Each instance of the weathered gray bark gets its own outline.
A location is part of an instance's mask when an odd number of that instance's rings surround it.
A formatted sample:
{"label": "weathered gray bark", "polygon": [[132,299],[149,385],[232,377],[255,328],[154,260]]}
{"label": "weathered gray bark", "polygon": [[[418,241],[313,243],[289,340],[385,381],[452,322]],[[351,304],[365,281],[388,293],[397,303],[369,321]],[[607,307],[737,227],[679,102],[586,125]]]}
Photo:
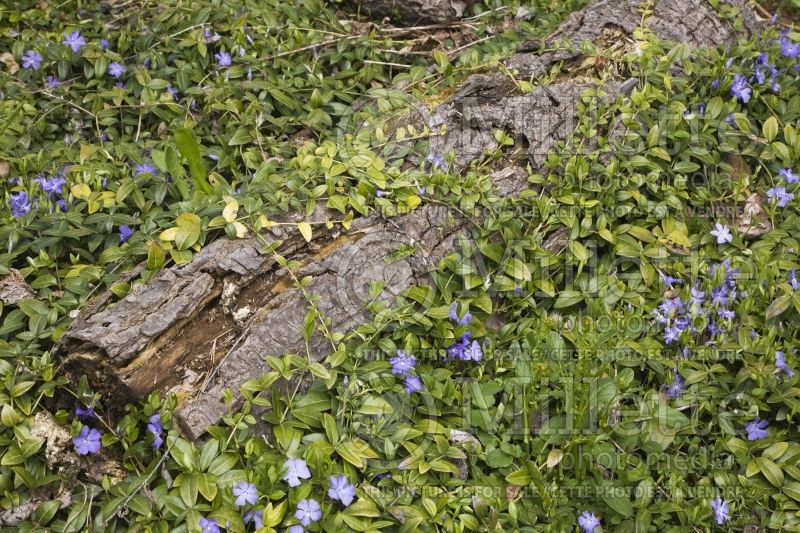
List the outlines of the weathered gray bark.
{"label": "weathered gray bark", "polygon": [[[218,240],[205,247],[190,264],[166,269],[114,305],[83,314],[64,335],[64,344],[69,351],[67,370],[75,379],[84,373],[112,406],[140,398],[152,390],[177,392],[182,401],[174,416],[185,436],[194,439],[228,410],[219,400],[226,387],[236,392],[243,383],[268,371],[263,356],[305,351],[301,330],[309,303],[271,254],[259,255],[262,245],[253,238],[245,240]],[[447,124],[447,133],[434,145],[439,154],[455,150],[461,168],[496,146],[492,131],[499,127],[516,136],[534,168],[540,168],[546,153],[575,129],[576,105],[585,89],[598,84],[581,70],[581,56],[574,46],[558,45],[557,41],[576,43],[586,39],[597,43],[609,39],[632,46],[630,36],[641,19],[640,0],[599,0],[568,19],[548,40],[547,52],[518,54],[508,61],[508,66],[535,80],[557,62],[566,62],[559,82],[521,95],[506,75],[471,77],[453,97],[434,111],[429,125]],[[388,220],[375,215],[354,221],[350,230],[315,231],[314,240],[308,245],[295,229],[285,226],[263,233],[266,242],[283,241],[277,252],[302,262],[297,277],[314,277],[306,290],[317,298],[320,310],[330,319],[333,331],[346,331],[368,319],[362,309],[370,282],[379,281],[385,286],[381,297],[390,300],[413,285],[425,282],[428,273],[453,247],[453,240],[469,231],[463,220],[449,225],[447,214],[433,205],[426,205],[414,212]],[[697,46],[710,46],[733,42],[737,35],[704,0],[660,0],[647,24],[657,36],[679,40]],[[507,167],[491,176],[500,195],[513,196],[527,186],[527,172],[520,167]],[[310,357],[317,362],[331,352],[328,342],[318,335],[312,339]],[[746,35],[757,28],[756,18],[744,0],[731,1],[743,9]],[[415,256],[395,261],[390,256],[403,242],[417,248]],[[601,87],[609,98],[616,98],[627,84],[609,80]],[[541,245],[556,253],[563,247],[563,235]],[[325,221],[327,212],[318,208],[314,221]]]}
{"label": "weathered gray bark", "polygon": [[463,17],[466,10],[472,5],[479,2],[479,0],[358,0],[354,2],[364,13],[373,18],[379,18],[388,17],[407,25],[423,24],[441,24],[459,20]]}

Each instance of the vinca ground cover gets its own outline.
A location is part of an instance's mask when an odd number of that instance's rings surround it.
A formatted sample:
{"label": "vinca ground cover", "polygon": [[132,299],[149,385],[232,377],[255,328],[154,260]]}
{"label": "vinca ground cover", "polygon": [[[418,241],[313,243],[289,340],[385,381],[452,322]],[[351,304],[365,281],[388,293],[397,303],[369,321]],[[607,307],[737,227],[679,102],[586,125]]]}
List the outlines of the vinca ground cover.
{"label": "vinca ground cover", "polygon": [[[23,295],[3,303],[0,327],[0,510],[31,509],[8,529],[70,531],[611,531],[800,530],[800,460],[797,331],[800,309],[798,218],[800,169],[800,34],[777,22],[729,47],[705,50],[658,40],[643,26],[626,45],[587,49],[597,79],[628,72],[635,82],[630,93],[607,99],[602,87],[585,91],[576,131],[548,154],[541,169],[529,166],[528,188],[516,197],[501,197],[489,176],[522,153],[509,132],[493,131],[499,148],[466,167],[458,154],[432,152],[432,131],[392,130],[401,111],[413,101],[433,109],[470,73],[496,71],[521,41],[545,36],[583,2],[535,2],[523,5],[534,17],[515,21],[519,3],[490,2],[473,8],[471,24],[435,36],[431,50],[413,54],[421,35],[367,22],[333,2],[173,1],[25,3],[0,11],[0,175],[3,181],[0,271]],[[433,203],[471,221],[470,235],[431,272],[430,285],[412,288],[395,301],[367,300],[372,320],[350,331],[328,331],[325,315],[311,304],[304,338],[323,333],[333,351],[322,363],[310,363],[306,353],[263,354],[272,370],[241,388],[246,400],[196,443],[183,439],[171,421],[179,397],[154,395],[115,414],[87,384],[65,379],[58,343],[68,325],[92,298],[108,290],[118,299],[171,264],[186,264],[211,238],[240,238],[273,226],[285,213],[313,213],[320,203],[342,214],[327,224],[348,227],[354,219],[378,211],[389,217]],[[543,80],[511,79],[523,94],[560,76],[557,68]],[[730,25],[742,24],[736,12],[712,2]],[[560,234],[564,245],[553,251],[544,240]],[[306,239],[323,227],[298,224]],[[397,250],[397,257],[419,253],[412,245]],[[289,257],[280,259],[290,273],[297,265]]]}

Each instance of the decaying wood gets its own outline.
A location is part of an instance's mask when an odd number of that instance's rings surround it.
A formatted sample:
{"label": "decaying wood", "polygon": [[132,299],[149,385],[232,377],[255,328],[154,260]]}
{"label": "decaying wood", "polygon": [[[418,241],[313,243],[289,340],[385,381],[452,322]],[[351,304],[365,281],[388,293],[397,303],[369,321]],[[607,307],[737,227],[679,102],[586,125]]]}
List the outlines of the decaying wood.
{"label": "decaying wood", "polygon": [[412,25],[421,23],[434,24],[446,23],[460,20],[470,6],[478,2],[480,0],[359,0],[354,3],[367,15],[373,18],[379,18],[388,17],[399,22]]}
{"label": "decaying wood", "polygon": [[12,268],[7,275],[0,278],[0,300],[3,304],[10,305],[16,304],[19,300],[27,298],[35,298],[36,294],[18,270]]}
{"label": "decaying wood", "polygon": [[[220,400],[223,390],[230,389],[238,397],[238,387],[268,370],[263,357],[305,351],[301,330],[309,304],[286,270],[280,267],[273,254],[259,254],[264,243],[252,238],[243,240],[218,240],[205,247],[190,264],[165,269],[119,302],[80,316],[63,337],[69,354],[65,368],[74,380],[86,373],[93,387],[104,394],[106,405],[123,405],[153,391],[178,393],[181,403],[174,416],[178,426],[192,440],[228,411]],[[533,168],[540,169],[547,153],[576,128],[577,105],[585,89],[599,85],[581,69],[582,57],[575,44],[585,39],[601,45],[635,47],[631,34],[642,19],[641,0],[598,0],[569,18],[548,40],[542,52],[512,56],[507,65],[522,79],[537,79],[557,63],[564,62],[564,72],[556,82],[523,95],[508,75],[473,75],[449,100],[431,112],[429,128],[446,125],[446,134],[434,140],[434,150],[441,154],[455,151],[460,169],[498,146],[492,132],[499,128],[514,136]],[[267,243],[282,241],[277,253],[301,261],[296,277],[313,277],[306,289],[317,301],[333,331],[346,331],[368,319],[363,309],[371,282],[383,283],[381,298],[389,301],[416,284],[425,283],[429,272],[454,248],[454,240],[469,233],[469,225],[431,203],[414,212],[387,220],[377,214],[354,221],[350,229],[315,230],[313,242],[307,244],[292,225],[275,227],[262,235]],[[731,25],[720,18],[705,0],[658,0],[646,23],[656,35],[704,47],[733,42],[737,38]],[[514,166],[491,174],[499,195],[513,196],[526,187],[528,173]],[[621,73],[618,79],[606,80],[601,89],[611,100],[631,89]],[[318,334],[312,340],[308,356],[317,362],[330,353],[331,344]],[[744,0],[732,0],[743,11],[745,35],[757,28],[756,19]],[[549,249],[559,254],[566,243],[566,235],[552,235],[544,241]],[[397,260],[391,256],[402,244],[415,247],[415,255]],[[323,222],[330,214],[320,207],[310,222]]]}
{"label": "decaying wood", "polygon": [[68,480],[56,485],[52,483],[36,488],[27,501],[0,512],[0,527],[15,527],[29,519],[39,505],[49,500],[58,501],[59,509],[63,509],[71,505],[76,492],[73,480],[79,476],[84,476],[97,485],[101,485],[106,476],[114,483],[120,482],[125,476],[125,469],[106,449],[96,454],[81,456],[75,452],[72,435],[66,427],[58,423],[51,413],[46,410],[39,410],[35,416],[30,436],[42,439],[44,460],[49,470]]}

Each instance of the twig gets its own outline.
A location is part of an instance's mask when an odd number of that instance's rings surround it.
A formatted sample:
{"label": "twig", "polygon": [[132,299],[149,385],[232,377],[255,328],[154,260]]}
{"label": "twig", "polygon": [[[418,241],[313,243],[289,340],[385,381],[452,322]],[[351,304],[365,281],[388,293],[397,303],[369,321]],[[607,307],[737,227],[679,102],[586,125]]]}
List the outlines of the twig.
{"label": "twig", "polygon": [[364,35],[351,35],[344,38],[332,39],[311,44],[303,47],[274,54],[262,59],[265,60],[269,60],[301,52],[318,47],[325,47],[339,42],[342,40],[353,40],[364,37]]}
{"label": "twig", "polygon": [[219,368],[229,356],[239,345],[243,339],[247,337],[252,326],[248,325],[241,333],[226,354],[207,376],[199,391],[201,393],[206,392],[208,385],[216,374]]}
{"label": "twig", "polygon": [[[161,458],[151,471],[133,491],[127,496],[125,500],[120,503],[116,508],[119,509],[127,505],[127,504],[144,486],[144,485],[150,481],[153,475],[163,464],[169,455],[171,450],[178,440],[176,437],[164,452]],[[105,526],[106,522],[101,525]],[[109,517],[114,515],[112,513]]]}
{"label": "twig", "polygon": [[755,9],[759,11],[769,19],[771,19],[773,15],[769,13],[769,11],[765,8],[756,0],[751,0],[750,4],[751,3]]}
{"label": "twig", "polygon": [[365,60],[362,62],[369,64],[374,64],[388,66],[403,68],[407,69],[412,67],[409,65],[404,64],[389,62],[385,62],[369,60]]}
{"label": "twig", "polygon": [[447,53],[448,56],[453,57],[463,50],[472,46],[486,41],[495,37],[495,35],[491,35],[471,42],[467,44],[457,48]]}

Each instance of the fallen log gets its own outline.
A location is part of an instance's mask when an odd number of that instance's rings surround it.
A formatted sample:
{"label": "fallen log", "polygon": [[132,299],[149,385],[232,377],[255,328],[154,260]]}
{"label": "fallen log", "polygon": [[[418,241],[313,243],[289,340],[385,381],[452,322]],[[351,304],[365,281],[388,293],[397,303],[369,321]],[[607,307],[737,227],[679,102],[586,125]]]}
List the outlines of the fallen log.
{"label": "fallen log", "polygon": [[[181,401],[173,419],[187,438],[195,439],[229,411],[221,399],[224,389],[232,390],[238,402],[240,385],[269,371],[263,357],[304,350],[303,321],[310,304],[302,291],[294,286],[292,276],[313,278],[304,290],[312,295],[334,331],[346,331],[369,319],[363,308],[370,283],[383,283],[380,298],[390,301],[415,285],[426,283],[427,275],[454,247],[454,240],[469,233],[469,223],[430,203],[410,213],[387,220],[377,214],[355,220],[347,232],[339,227],[316,233],[308,244],[293,226],[273,227],[258,239],[218,240],[205,247],[190,264],[165,269],[117,303],[88,310],[76,320],[62,338],[69,355],[64,366],[73,381],[85,374],[110,408],[119,408],[154,391],[176,393]],[[508,75],[474,75],[450,98],[431,113],[428,126],[433,130],[446,124],[446,134],[431,141],[437,153],[456,152],[460,169],[498,146],[493,131],[500,128],[514,135],[528,157],[519,166],[502,169],[491,176],[499,195],[514,196],[527,187],[527,164],[538,170],[553,147],[573,132],[577,119],[577,105],[586,89],[599,86],[584,70],[584,56],[576,44],[585,39],[601,45],[611,42],[634,49],[633,31],[642,20],[642,0],[599,0],[571,16],[546,42],[545,51],[517,54],[506,63],[523,78],[535,80],[557,63],[565,63],[558,81],[525,94]],[[645,22],[658,37],[680,40],[695,46],[713,46],[729,43],[756,30],[759,24],[745,0],[733,0],[727,5],[741,8],[745,24],[736,30],[704,0],[660,0]],[[260,254],[265,243],[282,242],[275,252],[300,262],[301,266],[294,274],[281,267],[274,254]],[[329,342],[318,333],[310,341],[309,357],[318,362],[332,352]],[[620,79],[605,81],[601,89],[612,100],[632,86]],[[413,256],[395,260],[392,255],[403,244],[417,249]],[[308,222],[323,222],[331,215],[320,207]],[[562,248],[563,239],[553,239],[553,253]],[[305,219],[296,215],[289,222]]]}
{"label": "fallen log", "polygon": [[460,20],[464,15],[467,9],[480,0],[405,0],[401,1],[393,0],[358,0],[355,4],[367,15],[373,18],[382,18],[387,17],[407,25],[424,24],[442,24]]}

